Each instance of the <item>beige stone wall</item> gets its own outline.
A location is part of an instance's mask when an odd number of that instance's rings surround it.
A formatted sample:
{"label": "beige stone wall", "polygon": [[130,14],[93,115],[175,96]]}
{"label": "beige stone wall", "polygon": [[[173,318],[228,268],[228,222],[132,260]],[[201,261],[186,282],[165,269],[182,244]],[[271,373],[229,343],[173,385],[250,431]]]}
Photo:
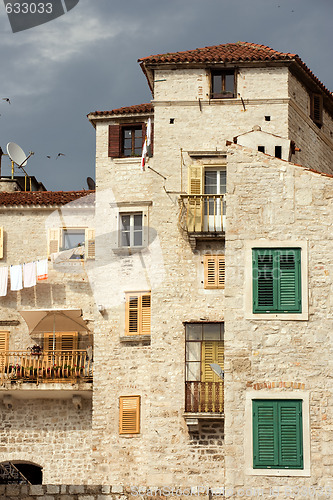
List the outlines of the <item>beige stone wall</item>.
{"label": "beige stone wall", "polygon": [[[229,151],[228,173],[234,182],[228,186],[227,205],[226,260],[226,363],[226,410],[225,443],[226,485],[235,488],[268,487],[272,485],[279,487],[282,499],[285,486],[315,488],[332,486],[331,477],[332,452],[329,443],[333,412],[333,401],[329,371],[332,347],[329,338],[333,326],[332,289],[332,239],[333,191],[332,178],[305,170],[282,161],[265,159],[261,156],[234,146]],[[252,431],[246,424],[245,410],[247,393],[253,390],[264,397],[268,394],[283,395],[298,399],[301,389],[309,399],[309,414],[311,433],[309,477],[297,477],[291,472],[280,477],[254,476],[246,472],[249,466],[245,458],[247,445],[247,434]],[[306,242],[308,249],[308,268],[308,300],[309,312],[308,321],[246,319],[245,298],[247,288],[246,249],[252,240],[268,243],[273,240]]]}
{"label": "beige stone wall", "polygon": [[[0,395],[0,461],[28,461],[43,467],[43,482],[55,484],[72,483],[76,484],[89,483],[91,474],[92,398],[86,383],[81,387],[70,383],[44,384],[28,383],[19,381],[15,383],[6,378],[1,380]],[[1,330],[9,332],[9,351],[25,351],[35,343],[43,346],[43,333],[30,335],[26,323],[18,311],[33,309],[59,309],[82,308],[84,319],[89,320],[89,326],[93,333],[94,303],[90,281],[87,272],[77,274],[55,271],[50,261],[48,280],[40,282],[33,288],[24,288],[20,291],[8,291],[7,296],[0,298],[0,312]],[[47,224],[53,219],[54,209],[48,208],[0,208],[0,224],[4,230],[4,257],[0,264],[10,266],[47,257]],[[85,391],[80,411],[72,404],[71,396],[84,388]],[[85,349],[91,341],[87,334],[80,334],[78,349]],[[64,218],[68,224],[84,220],[85,216],[76,216],[76,221],[63,212]],[[12,395],[12,408],[7,408],[3,403],[3,396]]]}

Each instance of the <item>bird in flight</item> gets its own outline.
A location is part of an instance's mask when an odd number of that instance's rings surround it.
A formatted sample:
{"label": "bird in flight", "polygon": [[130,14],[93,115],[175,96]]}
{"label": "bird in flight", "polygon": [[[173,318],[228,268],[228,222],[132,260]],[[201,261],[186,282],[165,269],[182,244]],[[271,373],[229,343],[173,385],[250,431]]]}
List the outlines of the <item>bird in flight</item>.
{"label": "bird in flight", "polygon": [[51,159],[50,158],[52,157],[48,155],[47,154],[47,158]]}
{"label": "bird in flight", "polygon": [[57,160],[60,156],[64,156],[66,155],[62,153],[58,153],[57,158],[56,158]]}
{"label": "bird in flight", "polygon": [[2,100],[4,100],[10,104],[11,104],[11,102],[9,98],[8,97],[6,98],[2,98]]}

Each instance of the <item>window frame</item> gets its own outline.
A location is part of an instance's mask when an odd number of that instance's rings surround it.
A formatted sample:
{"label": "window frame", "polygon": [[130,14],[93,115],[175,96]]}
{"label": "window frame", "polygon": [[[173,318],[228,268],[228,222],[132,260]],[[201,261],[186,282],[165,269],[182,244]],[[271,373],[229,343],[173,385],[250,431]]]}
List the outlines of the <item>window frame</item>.
{"label": "window frame", "polygon": [[213,254],[215,255],[208,254],[203,255],[204,275],[204,289],[225,289],[225,255],[221,254]]}
{"label": "window frame", "polygon": [[[144,215],[143,211],[129,211],[119,212],[119,239],[118,246],[125,249],[128,248],[135,248],[133,249],[141,248],[145,246],[145,236]],[[129,245],[122,245],[122,237],[124,232],[122,220],[123,216],[130,216],[130,227],[129,234],[130,238]],[[134,245],[134,236],[135,230],[134,217],[141,214],[141,245]]]}
{"label": "window frame", "polygon": [[[265,320],[276,319],[288,321],[293,320],[297,320],[304,321],[308,320],[308,241],[287,240],[283,241],[279,240],[262,240],[245,241],[244,278],[244,307],[246,319]],[[272,249],[273,248],[301,248],[301,267],[300,271],[301,277],[301,299],[302,309],[300,313],[293,312],[291,313],[282,313],[278,312],[272,313],[253,313],[253,271],[252,252],[254,248]]]}
{"label": "window frame", "polygon": [[[130,395],[126,396],[119,396],[119,435],[124,436],[130,436],[140,434],[141,430],[140,428],[141,426],[141,395]],[[130,433],[129,430],[124,429],[124,412],[125,414],[124,403],[125,401],[129,402],[130,400],[134,402],[133,410],[135,419],[135,425],[133,429],[132,428]]]}
{"label": "window frame", "polygon": [[310,117],[317,127],[320,128],[323,126],[323,98],[322,94],[314,92],[310,94]]}
{"label": "window frame", "polygon": [[69,250],[62,250],[63,243],[64,237],[64,231],[70,230],[84,232],[85,236],[84,245],[84,258],[74,259],[67,259],[72,262],[79,261],[84,261],[92,259],[95,260],[95,229],[90,227],[84,226],[64,226],[59,227],[52,227],[48,228],[47,235],[47,251],[48,259],[52,258],[50,254],[62,252]]}
{"label": "window frame", "polygon": [[[141,157],[143,145],[145,137],[145,124],[142,122],[135,124],[122,124],[120,131],[120,138],[121,142],[120,149],[121,156],[125,158],[137,158]],[[130,131],[132,132],[137,130],[141,130],[141,144],[140,148],[135,146],[135,132],[131,139],[131,154],[127,155],[125,154],[125,132]],[[138,150],[137,153],[134,151]]]}
{"label": "window frame", "polygon": [[[210,88],[211,86],[210,99],[225,99],[236,98],[237,94],[237,82],[236,73],[235,69],[212,69],[210,73],[211,83]],[[226,76],[233,76],[233,92],[226,90]],[[214,77],[221,77],[221,92],[214,92]]]}
{"label": "window frame", "polygon": [[[244,420],[244,440],[245,462],[245,474],[253,476],[264,476],[311,477],[310,450],[310,417],[309,392],[300,390],[286,391],[264,390],[252,390],[246,392]],[[252,409],[254,400],[302,400],[302,432],[303,454],[303,469],[279,468],[253,468],[253,413]]]}
{"label": "window frame", "polygon": [[[132,291],[125,291],[125,336],[130,338],[134,336],[142,337],[146,336],[150,337],[151,333],[151,314],[152,308],[151,295],[151,291]],[[131,327],[131,319],[130,315],[131,311],[136,311],[136,329],[134,332]],[[131,308],[130,305],[130,298],[137,298],[137,307]],[[143,305],[143,298],[146,298],[149,297],[149,307]],[[146,310],[145,316],[143,313],[143,309],[145,306]]]}

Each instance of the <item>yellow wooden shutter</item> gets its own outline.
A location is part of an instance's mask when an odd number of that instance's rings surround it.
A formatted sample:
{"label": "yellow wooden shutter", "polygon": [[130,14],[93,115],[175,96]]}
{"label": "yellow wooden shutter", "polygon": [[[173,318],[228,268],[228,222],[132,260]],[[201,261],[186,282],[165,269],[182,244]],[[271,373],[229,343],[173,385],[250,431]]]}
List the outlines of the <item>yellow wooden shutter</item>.
{"label": "yellow wooden shutter", "polygon": [[222,369],[224,368],[224,343],[221,341],[203,341],[202,344],[202,349],[201,376],[203,382],[222,382],[222,379],[215,374],[209,365],[213,363],[219,364]]}
{"label": "yellow wooden shutter", "polygon": [[4,258],[3,257],[3,227],[0,227],[0,259]]}
{"label": "yellow wooden shutter", "polygon": [[127,293],[126,296],[126,320],[125,335],[150,335],[151,313],[151,294],[149,293],[143,295],[136,293]]}
{"label": "yellow wooden shutter", "polygon": [[[188,192],[190,196],[188,201],[187,224],[187,228],[189,232],[199,232],[203,230],[203,200],[201,196],[203,189],[203,166],[188,166]],[[195,199],[192,195],[199,195]]]}
{"label": "yellow wooden shutter", "polygon": [[225,255],[204,255],[204,288],[209,289],[224,288],[225,284]]}
{"label": "yellow wooden shutter", "polygon": [[61,233],[61,229],[57,228],[49,228],[48,231],[48,258],[53,253],[59,252],[60,247]]}
{"label": "yellow wooden shutter", "polygon": [[59,346],[60,350],[64,351],[68,351],[73,352],[71,351],[77,350],[78,340],[78,333],[76,332],[63,332],[59,333]]}
{"label": "yellow wooden shutter", "polygon": [[7,331],[0,331],[0,352],[8,351],[9,341],[9,332]]}
{"label": "yellow wooden shutter", "polygon": [[140,334],[145,335],[150,335],[151,331],[151,294],[141,295],[141,329]]}
{"label": "yellow wooden shutter", "polygon": [[140,433],[140,396],[121,396],[119,404],[119,434],[136,434]]}
{"label": "yellow wooden shutter", "polygon": [[95,230],[88,227],[85,231],[85,258],[88,259],[94,259],[95,257]]}

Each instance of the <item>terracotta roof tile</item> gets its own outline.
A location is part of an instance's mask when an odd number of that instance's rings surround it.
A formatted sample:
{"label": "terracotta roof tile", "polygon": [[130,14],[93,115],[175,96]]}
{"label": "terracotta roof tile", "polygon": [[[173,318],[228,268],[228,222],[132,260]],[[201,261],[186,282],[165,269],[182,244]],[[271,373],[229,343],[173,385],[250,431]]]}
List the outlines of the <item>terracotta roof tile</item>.
{"label": "terracotta roof tile", "polygon": [[[87,190],[80,191],[35,191],[27,192],[23,191],[9,192],[0,192],[0,206],[42,206],[63,205],[95,193],[95,191]],[[87,203],[91,204],[91,200],[87,199]]]}
{"label": "terracotta roof tile", "polygon": [[152,64],[169,63],[189,63],[193,62],[210,63],[236,63],[252,61],[254,62],[265,61],[295,61],[298,65],[302,67],[331,99],[333,95],[312,72],[300,58],[297,54],[280,52],[264,45],[246,42],[237,42],[199,48],[193,50],[171,53],[152,55],[138,60],[145,71],[144,67]]}
{"label": "terracotta roof tile", "polygon": [[89,114],[91,115],[98,116],[121,115],[146,113],[144,114],[152,113],[153,111],[153,105],[150,103],[145,103],[143,104],[135,105],[124,107],[119,108],[108,111],[96,111]]}

